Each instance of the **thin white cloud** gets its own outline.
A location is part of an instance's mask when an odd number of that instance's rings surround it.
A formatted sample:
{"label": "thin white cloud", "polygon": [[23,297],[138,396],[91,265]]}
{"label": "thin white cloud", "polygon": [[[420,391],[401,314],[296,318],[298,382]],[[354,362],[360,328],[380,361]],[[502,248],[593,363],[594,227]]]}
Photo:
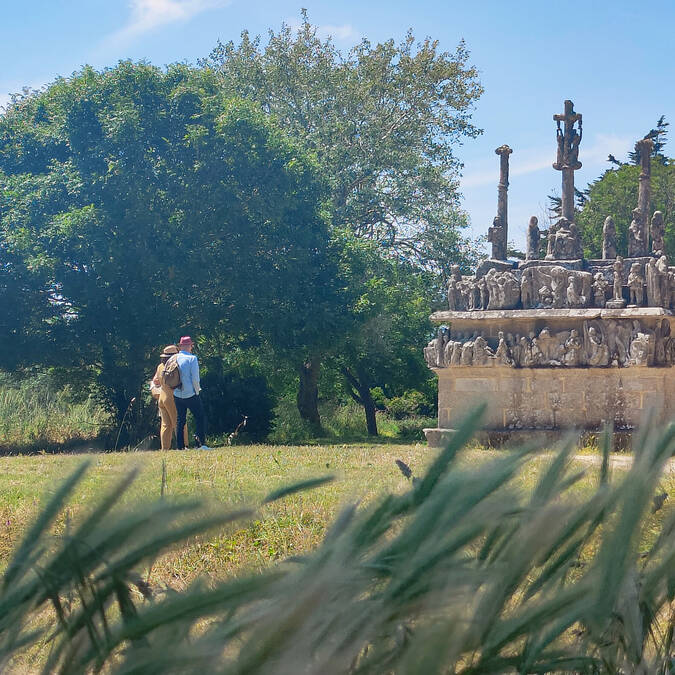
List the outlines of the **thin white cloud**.
{"label": "thin white cloud", "polygon": [[[610,153],[618,157],[625,156],[632,148],[635,138],[640,138],[639,133],[634,136],[624,136],[597,134],[589,147],[581,146],[579,157],[585,167],[603,167]],[[534,173],[539,171],[551,169],[552,162],[555,161],[555,148],[549,147],[545,149],[526,149],[520,153],[514,152],[510,161],[510,177],[520,176]],[[491,166],[480,167],[465,174],[461,181],[462,189],[478,187],[484,185],[497,183],[499,176],[499,165],[496,157]]]}
{"label": "thin white cloud", "polygon": [[106,37],[103,42],[104,46],[121,46],[129,43],[141,35],[171,23],[184,22],[201,13],[206,11],[223,7],[230,4],[231,0],[130,0],[130,15],[128,23],[119,30]]}

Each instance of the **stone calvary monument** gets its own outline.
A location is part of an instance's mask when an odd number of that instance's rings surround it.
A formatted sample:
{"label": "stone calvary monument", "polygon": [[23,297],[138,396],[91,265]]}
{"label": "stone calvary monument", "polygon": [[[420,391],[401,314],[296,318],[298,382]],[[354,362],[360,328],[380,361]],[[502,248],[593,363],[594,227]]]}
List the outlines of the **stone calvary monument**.
{"label": "stone calvary monument", "polygon": [[549,229],[543,242],[536,216],[529,219],[526,261],[507,261],[507,200],[510,147],[504,145],[494,151],[501,157],[497,215],[487,234],[493,256],[480,264],[473,276],[462,275],[457,267],[453,268],[447,291],[448,310],[434,313],[431,319],[442,327],[424,350],[426,363],[438,376],[438,428],[425,430],[429,443],[438,446],[471,407],[486,401],[485,431],[497,441],[525,432],[554,432],[570,428],[595,432],[611,422],[616,430],[631,431],[651,412],[658,423],[675,416],[675,340],[670,340],[675,304],[675,267],[670,266],[664,252],[662,214],[657,211],[649,219],[651,139],[643,139],[635,145],[641,159],[638,204],[633,213],[626,256],[618,255],[615,226],[610,215],[603,225],[603,259],[584,260],[579,230],[574,222],[574,172],[582,166],[578,158],[582,132],[582,117],[567,100],[562,114],[553,115],[557,126],[557,156],[553,168],[562,173],[561,217]]}

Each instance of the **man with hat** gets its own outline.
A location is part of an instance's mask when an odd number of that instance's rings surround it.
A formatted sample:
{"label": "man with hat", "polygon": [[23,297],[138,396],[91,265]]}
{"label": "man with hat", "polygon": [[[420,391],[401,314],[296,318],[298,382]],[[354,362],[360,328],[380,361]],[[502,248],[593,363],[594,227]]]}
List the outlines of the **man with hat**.
{"label": "man with hat", "polygon": [[202,402],[199,395],[201,390],[200,384],[199,367],[197,358],[192,352],[194,344],[190,336],[184,336],[180,338],[179,345],[180,350],[176,358],[180,373],[181,385],[174,389],[174,396],[177,412],[177,446],[179,450],[184,449],[184,430],[186,423],[188,408],[195,418],[196,436],[199,449],[206,450],[210,449],[205,442],[205,417]]}

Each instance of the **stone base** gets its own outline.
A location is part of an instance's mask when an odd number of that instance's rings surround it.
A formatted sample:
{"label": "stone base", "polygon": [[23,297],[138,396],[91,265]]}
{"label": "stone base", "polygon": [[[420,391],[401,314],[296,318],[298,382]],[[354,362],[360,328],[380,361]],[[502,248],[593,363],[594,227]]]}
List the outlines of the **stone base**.
{"label": "stone base", "polygon": [[626,300],[623,299],[619,300],[608,300],[606,303],[606,309],[622,309],[626,307]]}
{"label": "stone base", "polygon": [[453,429],[462,420],[469,410],[482,403],[487,404],[483,427],[488,432],[559,431],[574,429],[595,432],[602,430],[606,424],[612,423],[617,431],[632,431],[650,416],[653,423],[660,424],[671,420],[675,415],[675,381],[671,367],[578,368],[528,368],[461,366],[435,370],[438,375],[439,429]]}

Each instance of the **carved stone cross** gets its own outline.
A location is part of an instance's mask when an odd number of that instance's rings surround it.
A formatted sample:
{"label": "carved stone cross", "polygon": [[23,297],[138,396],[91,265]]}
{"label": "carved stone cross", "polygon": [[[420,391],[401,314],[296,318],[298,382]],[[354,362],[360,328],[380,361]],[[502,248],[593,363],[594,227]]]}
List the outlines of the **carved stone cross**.
{"label": "carved stone cross", "polygon": [[[574,222],[574,171],[581,168],[582,164],[578,160],[579,147],[582,137],[582,115],[574,112],[573,102],[569,100],[564,100],[564,114],[556,114],[552,117],[557,124],[557,158],[552,168],[562,171],[562,217]],[[578,125],[578,129],[574,125]]]}

